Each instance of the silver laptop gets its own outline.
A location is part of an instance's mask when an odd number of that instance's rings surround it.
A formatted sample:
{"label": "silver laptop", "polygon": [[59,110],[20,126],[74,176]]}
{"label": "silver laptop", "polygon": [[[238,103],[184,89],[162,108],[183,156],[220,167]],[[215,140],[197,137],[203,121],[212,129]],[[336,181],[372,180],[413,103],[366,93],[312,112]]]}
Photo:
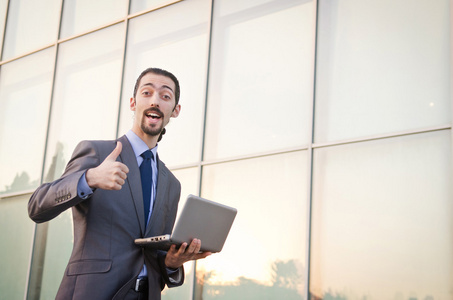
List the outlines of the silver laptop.
{"label": "silver laptop", "polygon": [[168,250],[173,243],[178,247],[184,242],[190,243],[192,239],[196,238],[201,240],[201,251],[219,252],[221,251],[237,213],[237,209],[199,197],[193,195],[189,195],[185,204],[181,212],[171,235],[170,234],[152,237],[136,239],[135,243],[142,246],[162,250]]}

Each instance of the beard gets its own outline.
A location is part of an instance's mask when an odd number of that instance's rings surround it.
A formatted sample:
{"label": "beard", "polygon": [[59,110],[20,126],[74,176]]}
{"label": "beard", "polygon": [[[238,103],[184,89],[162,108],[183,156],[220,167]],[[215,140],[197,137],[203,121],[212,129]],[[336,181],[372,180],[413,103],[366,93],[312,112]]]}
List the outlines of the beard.
{"label": "beard", "polygon": [[[142,121],[140,126],[143,132],[148,135],[152,136],[156,136],[160,135],[164,127],[163,121],[164,117],[162,112],[157,108],[152,108],[145,110],[142,117]],[[162,122],[159,126],[157,125],[150,126],[146,123],[147,118],[146,114],[152,111],[158,113],[161,117]]]}

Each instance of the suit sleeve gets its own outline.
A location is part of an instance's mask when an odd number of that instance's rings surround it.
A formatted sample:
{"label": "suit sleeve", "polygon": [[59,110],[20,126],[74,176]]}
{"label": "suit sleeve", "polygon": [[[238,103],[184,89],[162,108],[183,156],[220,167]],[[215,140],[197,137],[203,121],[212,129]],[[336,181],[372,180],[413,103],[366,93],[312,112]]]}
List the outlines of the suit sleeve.
{"label": "suit sleeve", "polygon": [[[160,272],[165,283],[169,288],[181,286],[184,282],[185,274],[183,265],[175,271],[170,271],[165,264],[165,259],[168,251],[157,250],[157,258],[160,270]],[[173,208],[172,216],[173,222],[166,224],[165,232],[172,232],[174,225],[179,201],[181,192],[181,185],[179,181],[170,173],[173,180],[173,185],[171,189],[171,197],[175,197],[176,201],[175,202],[176,204]]]}
{"label": "suit sleeve", "polygon": [[161,269],[161,273],[165,283],[169,288],[181,286],[184,282],[185,275],[184,271],[184,267],[182,266],[173,272],[169,272],[168,268],[165,265],[165,259],[167,252],[165,251],[158,251],[157,257],[160,269]]}
{"label": "suit sleeve", "polygon": [[28,204],[28,209],[29,217],[35,222],[40,223],[48,221],[54,218],[67,209],[76,205],[84,200],[77,195],[77,184],[84,173],[90,168],[97,167],[100,163],[94,142],[84,141],[78,144],[68,164],[62,177],[52,182],[42,184],[32,195]]}

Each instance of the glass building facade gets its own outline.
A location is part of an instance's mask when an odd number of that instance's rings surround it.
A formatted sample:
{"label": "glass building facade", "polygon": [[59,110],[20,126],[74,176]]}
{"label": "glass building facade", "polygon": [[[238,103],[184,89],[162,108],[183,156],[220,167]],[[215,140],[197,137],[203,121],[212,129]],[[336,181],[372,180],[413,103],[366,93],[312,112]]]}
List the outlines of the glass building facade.
{"label": "glass building facade", "polygon": [[182,198],[191,193],[236,207],[239,211],[223,251],[202,261],[186,263],[186,282],[182,287],[163,290],[163,299],[205,299],[453,300],[453,275],[452,72],[453,0],[130,0],[0,0],[0,299],[54,299],[72,248],[72,216],[69,210],[48,223],[36,225],[27,216],[27,203],[32,191],[42,183],[59,179],[78,141],[89,139],[113,139],[124,134],[132,125],[132,115],[128,105],[137,76],[148,67],[159,67],[174,72],[181,84],[181,115],[167,126],[167,132],[159,146],[160,157],[182,183]]}

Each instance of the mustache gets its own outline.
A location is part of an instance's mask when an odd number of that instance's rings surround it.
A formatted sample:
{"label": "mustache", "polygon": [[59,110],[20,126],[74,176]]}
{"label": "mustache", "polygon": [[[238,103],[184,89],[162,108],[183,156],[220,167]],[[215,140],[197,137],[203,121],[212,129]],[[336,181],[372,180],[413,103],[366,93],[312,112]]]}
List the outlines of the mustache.
{"label": "mustache", "polygon": [[144,114],[149,114],[147,113],[153,112],[159,114],[162,118],[164,114],[163,113],[159,108],[155,107],[151,107],[147,109],[144,112]]}

